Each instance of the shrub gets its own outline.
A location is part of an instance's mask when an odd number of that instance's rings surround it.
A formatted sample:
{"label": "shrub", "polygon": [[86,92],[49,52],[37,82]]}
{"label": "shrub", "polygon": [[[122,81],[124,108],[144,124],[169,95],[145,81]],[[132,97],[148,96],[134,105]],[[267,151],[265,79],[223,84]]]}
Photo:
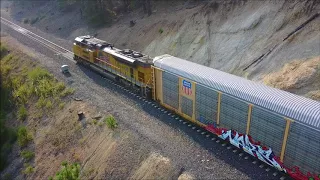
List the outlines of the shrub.
{"label": "shrub", "polygon": [[93,119],[92,122],[95,126],[97,124],[97,120],[95,119]]}
{"label": "shrub", "polygon": [[29,141],[33,140],[32,139],[32,138],[31,134],[29,134],[26,127],[22,126],[18,128],[17,136],[18,140],[18,144],[22,147],[27,145]]}
{"label": "shrub", "polygon": [[3,76],[7,76],[12,69],[13,68],[9,65],[3,64],[5,65],[1,65],[2,67],[1,66],[1,71]]}
{"label": "shrub", "polygon": [[46,101],[44,97],[40,97],[37,102],[36,105],[37,108],[44,108],[42,107],[46,106],[47,102],[46,104]]}
{"label": "shrub", "polygon": [[64,89],[60,94],[60,97],[66,97],[68,95],[73,94],[75,90],[71,88],[66,88],[68,89]]}
{"label": "shrub", "polygon": [[69,165],[65,160],[63,163],[62,161],[62,166],[61,170],[57,172],[54,178],[50,177],[49,179],[58,180],[79,180],[80,172],[80,165],[77,163],[71,164]]}
{"label": "shrub", "polygon": [[50,79],[50,81],[53,77],[53,75],[52,75],[47,71],[39,67],[37,67],[28,72],[28,79],[32,81],[34,84],[38,84],[36,83],[43,79]]}
{"label": "shrub", "polygon": [[160,35],[161,34],[163,33],[163,29],[161,27],[159,30]]}
{"label": "shrub", "polygon": [[37,18],[32,18],[30,22],[31,26],[32,25],[38,21],[39,19],[39,17],[35,17]]}
{"label": "shrub", "polygon": [[46,104],[46,108],[49,109],[51,109],[53,105],[52,102],[48,99]]}
{"label": "shrub", "polygon": [[6,173],[4,176],[4,180],[12,180],[13,179],[11,174],[10,173]]}
{"label": "shrub", "polygon": [[[12,145],[15,142],[16,138],[16,132],[13,128],[7,127],[5,122],[7,118],[6,117],[7,113],[11,108],[11,104],[10,87],[9,87],[3,83],[3,84],[0,85],[0,132],[0,172],[6,167],[7,163],[7,155],[10,153]],[[2,80],[3,76],[0,76],[0,81],[3,82]]]}
{"label": "shrub", "polygon": [[23,21],[24,25],[25,24],[29,23],[29,19],[28,18],[24,18]]}
{"label": "shrub", "polygon": [[117,128],[118,125],[115,119],[112,115],[110,115],[104,119],[105,122],[108,127],[108,128],[113,129]]}
{"label": "shrub", "polygon": [[26,110],[25,106],[21,105],[18,111],[18,119],[21,120],[25,120],[28,114],[27,110]]}
{"label": "shrub", "polygon": [[32,92],[30,86],[29,88],[27,84],[24,84],[19,87],[13,92],[14,96],[18,102],[23,103],[21,104],[25,104],[28,101],[29,97],[30,96]]}
{"label": "shrub", "polygon": [[56,91],[58,92],[62,91],[66,88],[64,83],[62,82],[58,82],[55,87]]}
{"label": "shrub", "polygon": [[62,110],[64,108],[65,104],[64,102],[63,102],[59,104],[59,109]]}
{"label": "shrub", "polygon": [[10,61],[15,58],[12,54],[7,54],[7,55],[1,58],[1,61],[5,62],[3,63],[8,63]]}
{"label": "shrub", "polygon": [[100,126],[101,127],[104,123],[100,121],[98,122],[98,126]]}
{"label": "shrub", "polygon": [[23,173],[27,175],[33,173],[34,171],[34,169],[30,164],[26,163],[24,164],[25,170],[24,168]]}
{"label": "shrub", "polygon": [[32,159],[34,156],[34,152],[26,150],[23,150],[20,154],[24,159],[28,161]]}
{"label": "shrub", "polygon": [[7,55],[8,51],[9,50],[5,47],[7,46],[3,46],[5,45],[0,44],[0,53],[1,59],[5,56]]}

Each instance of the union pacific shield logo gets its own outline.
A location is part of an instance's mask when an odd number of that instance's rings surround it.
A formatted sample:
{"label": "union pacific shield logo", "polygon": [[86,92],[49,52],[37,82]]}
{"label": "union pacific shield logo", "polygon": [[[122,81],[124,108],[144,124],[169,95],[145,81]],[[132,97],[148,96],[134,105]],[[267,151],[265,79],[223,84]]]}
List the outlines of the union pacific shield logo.
{"label": "union pacific shield logo", "polygon": [[187,95],[192,95],[192,86],[191,82],[184,80],[182,82],[182,91]]}

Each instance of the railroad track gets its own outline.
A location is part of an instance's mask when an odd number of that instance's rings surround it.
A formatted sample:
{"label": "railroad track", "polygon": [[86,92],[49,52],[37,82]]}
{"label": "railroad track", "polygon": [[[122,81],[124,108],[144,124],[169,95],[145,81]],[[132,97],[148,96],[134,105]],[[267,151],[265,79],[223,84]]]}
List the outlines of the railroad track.
{"label": "railroad track", "polygon": [[[202,138],[208,138],[214,143],[218,144],[225,147],[227,151],[232,151],[232,153],[241,157],[240,161],[251,161],[254,166],[258,166],[260,168],[264,168],[266,172],[270,172],[275,178],[279,178],[279,180],[291,179],[290,177],[259,160],[244,152],[236,147],[225,141],[221,139],[216,135],[209,132],[197,126],[168,110],[162,107],[158,104],[137,94],[109,79],[101,75],[102,78],[107,81],[111,84],[127,93],[131,96],[137,98],[138,100],[143,102],[166,115],[182,125],[187,126],[204,137]],[[42,37],[8,20],[1,17],[1,22],[16,31],[24,35],[48,48],[53,51],[58,55],[60,55],[69,60],[76,63],[73,59],[73,52],[70,51]],[[91,69],[87,69],[91,71]]]}
{"label": "railroad track", "polygon": [[5,24],[5,25],[21,34],[25,35],[26,36],[44,46],[48,48],[54,52],[58,55],[63,57],[74,62],[77,62],[73,60],[73,52],[70,51],[48,40],[26,29],[6,19],[2,17],[1,18],[1,23]]}

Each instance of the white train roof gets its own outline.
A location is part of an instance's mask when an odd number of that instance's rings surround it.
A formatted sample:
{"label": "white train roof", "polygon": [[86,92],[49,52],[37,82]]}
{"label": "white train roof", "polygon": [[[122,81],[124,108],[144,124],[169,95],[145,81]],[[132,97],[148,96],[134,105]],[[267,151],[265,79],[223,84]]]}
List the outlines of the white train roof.
{"label": "white train roof", "polygon": [[248,102],[265,108],[301,123],[315,128],[319,130],[320,128],[320,102],[316,101],[300,96],[281,90],[267,86],[261,83],[251,81],[244,78],[240,77],[198,64],[166,54],[161,56],[155,57],[153,61],[155,66],[164,70],[194,81],[200,84],[207,86],[211,88],[236,97]]}

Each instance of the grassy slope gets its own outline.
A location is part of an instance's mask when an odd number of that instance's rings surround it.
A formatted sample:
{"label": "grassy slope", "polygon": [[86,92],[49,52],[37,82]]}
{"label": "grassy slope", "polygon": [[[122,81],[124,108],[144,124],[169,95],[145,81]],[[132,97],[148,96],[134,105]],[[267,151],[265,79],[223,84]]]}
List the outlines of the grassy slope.
{"label": "grassy slope", "polygon": [[[25,58],[21,53],[11,52],[1,43],[1,59],[0,63],[1,79],[1,105],[0,114],[1,136],[1,157],[0,172],[8,165],[7,157],[10,152],[15,141],[17,139],[19,145],[21,150],[21,155],[25,160],[24,169],[22,172],[25,174],[30,174],[34,172],[34,168],[31,163],[27,163],[34,157],[34,152],[28,150],[33,142],[33,133],[28,126],[28,120],[31,113],[34,119],[40,119],[44,116],[50,116],[53,107],[58,107],[62,109],[65,103],[65,97],[73,93],[73,89],[66,88],[65,84],[56,80],[49,72],[42,68],[37,66],[35,62]],[[35,106],[37,110],[30,113],[31,106]],[[10,174],[6,174],[5,177],[10,177]],[[9,118],[8,114],[12,114]]]}

